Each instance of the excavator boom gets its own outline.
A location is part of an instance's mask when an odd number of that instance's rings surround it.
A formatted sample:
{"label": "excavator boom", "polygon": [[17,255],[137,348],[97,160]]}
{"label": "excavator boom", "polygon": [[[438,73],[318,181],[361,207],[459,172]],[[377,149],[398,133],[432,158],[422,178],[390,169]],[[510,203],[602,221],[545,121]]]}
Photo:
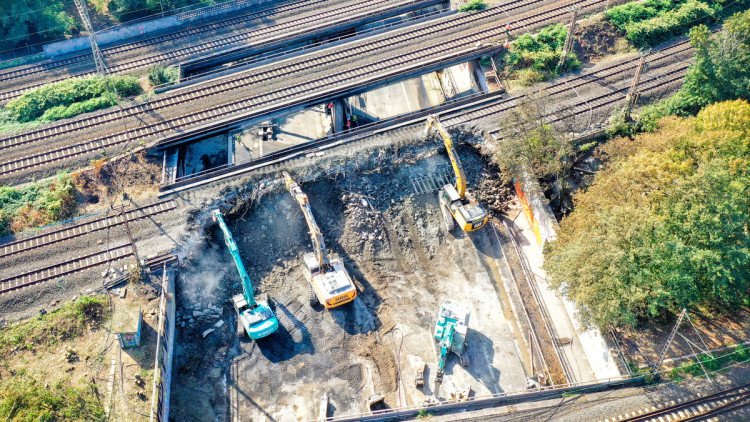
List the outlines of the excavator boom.
{"label": "excavator boom", "polygon": [[283,173],[286,187],[300,206],[306,220],[316,257],[321,268],[325,268],[329,266],[329,260],[327,251],[322,233],[314,217],[307,195],[303,192],[299,186],[285,170]]}
{"label": "excavator boom", "polygon": [[450,159],[456,178],[456,190],[460,198],[464,199],[466,191],[466,176],[463,168],[460,162],[454,145],[451,136],[443,126],[437,115],[430,115],[427,120],[426,134],[429,134],[430,130],[434,127],[438,132],[442,138]]}
{"label": "excavator boom", "polygon": [[241,279],[243,294],[234,296],[232,300],[237,314],[238,336],[242,336],[245,332],[250,338],[256,340],[267,336],[278,330],[278,321],[267,299],[255,300],[252,284],[240,256],[238,248],[229,229],[226,224],[220,211],[216,208],[211,214],[223,232],[225,243],[229,250]]}
{"label": "excavator boom", "polygon": [[217,209],[212,212],[214,219],[219,225],[224,235],[225,243],[229,250],[233,258],[236,267],[240,276],[243,290],[243,295],[249,307],[253,307],[257,304],[254,298],[254,293],[249,275],[247,273],[240,256],[238,248],[226,224],[220,211]]}

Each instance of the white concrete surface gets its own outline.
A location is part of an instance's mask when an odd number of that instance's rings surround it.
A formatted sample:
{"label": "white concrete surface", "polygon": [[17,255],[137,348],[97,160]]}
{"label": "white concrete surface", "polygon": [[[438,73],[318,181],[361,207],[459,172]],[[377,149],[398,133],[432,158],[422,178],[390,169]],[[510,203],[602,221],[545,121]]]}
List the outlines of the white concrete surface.
{"label": "white concrete surface", "polygon": [[236,132],[234,146],[233,162],[237,163],[260,157],[269,153],[307,142],[323,138],[332,133],[332,124],[330,116],[326,113],[324,105],[318,105],[275,119],[271,120],[273,136],[265,141],[259,134],[259,126],[258,121],[242,127],[240,131]]}
{"label": "white concrete surface", "polygon": [[570,343],[560,346],[572,367],[574,381],[580,382],[619,376],[620,374],[605,342],[600,333],[594,330],[582,330],[580,325],[576,319],[575,305],[558,295],[548,284],[546,274],[543,269],[543,255],[542,250],[525,215],[519,206],[513,211],[519,214],[514,220],[515,228],[515,233],[519,238],[520,245],[529,263],[538,287],[559,337],[572,339]]}

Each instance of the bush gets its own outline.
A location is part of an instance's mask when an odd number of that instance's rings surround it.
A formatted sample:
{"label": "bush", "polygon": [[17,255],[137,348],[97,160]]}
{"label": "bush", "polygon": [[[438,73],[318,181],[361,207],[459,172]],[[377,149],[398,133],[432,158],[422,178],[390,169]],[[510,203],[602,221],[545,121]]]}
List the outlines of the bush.
{"label": "bush", "polygon": [[45,225],[69,216],[73,213],[75,204],[75,188],[72,179],[69,175],[61,175],[55,181],[46,183],[36,183],[23,188],[0,186],[0,236],[2,236],[31,227]]}
{"label": "bush", "polygon": [[156,64],[149,69],[147,73],[149,81],[152,87],[160,85],[167,83],[178,82],[180,75],[180,69],[176,67],[172,66],[165,66]]}
{"label": "bush", "polygon": [[[558,65],[567,34],[567,28],[561,24],[544,28],[535,36],[525,34],[517,38],[511,45],[510,51],[506,51],[502,57],[502,68],[514,78],[519,80],[522,85],[527,86],[559,74]],[[580,68],[581,64],[575,53],[571,52],[565,57],[568,70],[575,70]]]}
{"label": "bush", "polygon": [[673,11],[666,12],[662,15],[638,22],[629,23],[625,24],[626,37],[635,45],[641,47],[656,44],[664,41],[672,37],[682,35],[691,27],[695,25],[713,20],[715,12],[708,4],[695,0],[689,0]]}
{"label": "bush", "polygon": [[683,1],[677,0],[648,0],[641,3],[629,3],[613,7],[605,13],[605,17],[620,30],[625,31],[627,25],[633,23],[642,21],[653,18],[679,5]]}
{"label": "bush", "polygon": [[[29,90],[19,97],[9,102],[6,107],[18,122],[28,122],[42,117],[47,110],[62,106],[67,107],[77,103],[110,94],[106,82],[115,87],[121,96],[137,95],[141,90],[137,78],[133,76],[96,76],[70,79]],[[80,106],[83,110],[95,104],[94,103]],[[112,101],[100,101],[98,105],[108,104]],[[61,109],[58,109],[50,115],[62,113]]]}
{"label": "bush", "polygon": [[483,2],[483,0],[470,0],[467,4],[463,5],[458,8],[458,12],[474,12],[483,10],[487,7]]}

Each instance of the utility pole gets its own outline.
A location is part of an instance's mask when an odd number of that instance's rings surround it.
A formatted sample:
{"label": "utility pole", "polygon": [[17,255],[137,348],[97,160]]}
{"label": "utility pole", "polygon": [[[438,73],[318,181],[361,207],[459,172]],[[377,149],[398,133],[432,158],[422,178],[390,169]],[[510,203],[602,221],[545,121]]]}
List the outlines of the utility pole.
{"label": "utility pole", "polygon": [[640,60],[631,84],[629,91],[626,97],[625,116],[625,121],[631,121],[631,112],[637,101],[639,96],[638,89],[640,78],[642,74],[643,69],[645,65],[645,56],[640,58]]}
{"label": "utility pole", "polygon": [[572,50],[574,39],[574,33],[577,21],[578,8],[575,8],[572,13],[563,49],[561,54],[560,59],[558,66],[562,71],[566,65],[566,57],[568,53]]}
{"label": "utility pole", "polygon": [[81,17],[84,26],[88,34],[91,46],[97,73],[104,76],[107,72],[107,69],[104,62],[102,54],[98,46],[93,28],[90,21],[87,9],[85,4],[85,0],[74,0],[76,6]]}

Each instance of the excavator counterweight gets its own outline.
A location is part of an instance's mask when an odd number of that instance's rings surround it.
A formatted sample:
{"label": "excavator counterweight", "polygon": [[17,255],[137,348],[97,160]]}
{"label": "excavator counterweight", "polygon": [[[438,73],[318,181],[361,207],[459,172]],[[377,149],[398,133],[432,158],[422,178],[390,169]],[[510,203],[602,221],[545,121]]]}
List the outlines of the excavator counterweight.
{"label": "excavator counterweight", "polygon": [[328,253],[322,233],[315,219],[307,196],[285,170],[283,174],[286,187],[300,207],[306,220],[314,251],[303,255],[303,272],[309,284],[309,299],[311,306],[321,302],[327,309],[339,306],[352,301],[356,298],[357,292],[356,288],[344,266],[343,262],[339,257]]}
{"label": "excavator counterweight", "polygon": [[278,330],[278,321],[267,300],[255,300],[251,280],[245,269],[244,265],[239,254],[238,248],[226,224],[220,211],[217,209],[212,211],[212,216],[215,222],[217,222],[224,235],[225,243],[232,256],[241,279],[241,283],[243,290],[242,294],[236,295],[232,298],[238,319],[238,335],[242,335],[245,331],[249,337],[256,340],[267,336]]}
{"label": "excavator counterweight", "polygon": [[438,197],[448,231],[452,231],[456,223],[465,232],[477,230],[484,226],[488,220],[488,213],[467,190],[466,176],[451,137],[436,115],[429,115],[424,135],[428,136],[433,127],[439,133],[443,140],[456,177],[456,185],[448,184],[440,189]]}

